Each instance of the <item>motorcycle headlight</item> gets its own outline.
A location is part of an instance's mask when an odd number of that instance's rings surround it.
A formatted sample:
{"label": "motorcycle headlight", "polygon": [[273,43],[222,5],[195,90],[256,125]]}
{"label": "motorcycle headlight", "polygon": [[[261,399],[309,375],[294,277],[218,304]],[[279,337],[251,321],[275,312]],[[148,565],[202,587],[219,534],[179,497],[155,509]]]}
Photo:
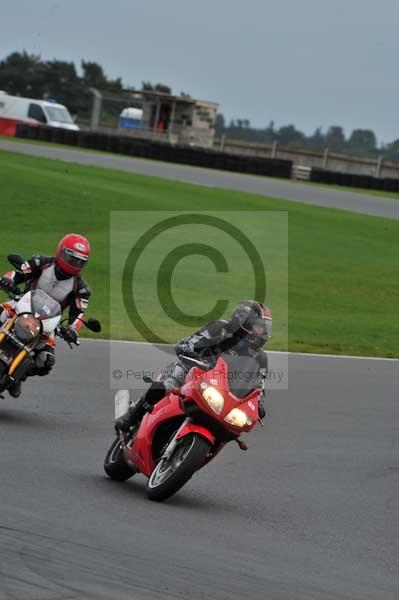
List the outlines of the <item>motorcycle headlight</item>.
{"label": "motorcycle headlight", "polygon": [[243,427],[247,425],[252,425],[252,421],[249,418],[245,412],[237,408],[233,408],[225,417],[225,421],[234,426],[239,427]]}
{"label": "motorcycle headlight", "polygon": [[215,388],[203,382],[201,385],[201,392],[204,399],[210,407],[216,414],[220,414],[222,412],[224,404],[224,399],[222,394]]}
{"label": "motorcycle headlight", "polygon": [[42,324],[40,320],[35,317],[31,314],[23,314],[18,316],[15,322],[14,327],[14,334],[23,342],[28,343],[32,341],[42,334]]}

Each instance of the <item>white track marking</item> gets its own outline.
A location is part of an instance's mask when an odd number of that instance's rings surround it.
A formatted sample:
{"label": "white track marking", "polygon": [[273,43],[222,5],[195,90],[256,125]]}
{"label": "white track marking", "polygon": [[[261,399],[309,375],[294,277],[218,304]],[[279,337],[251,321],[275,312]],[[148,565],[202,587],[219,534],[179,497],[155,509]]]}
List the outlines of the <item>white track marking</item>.
{"label": "white track marking", "polygon": [[[347,359],[368,360],[390,362],[399,362],[399,359],[384,357],[360,356],[347,355],[325,354],[298,352],[289,352],[268,350],[266,347],[265,351],[269,354],[280,354],[293,356],[297,356],[321,358]],[[81,341],[87,342],[114,343],[138,345],[159,346],[170,346],[174,344],[152,343],[141,341],[121,340],[113,339],[109,340],[105,339],[81,338]]]}

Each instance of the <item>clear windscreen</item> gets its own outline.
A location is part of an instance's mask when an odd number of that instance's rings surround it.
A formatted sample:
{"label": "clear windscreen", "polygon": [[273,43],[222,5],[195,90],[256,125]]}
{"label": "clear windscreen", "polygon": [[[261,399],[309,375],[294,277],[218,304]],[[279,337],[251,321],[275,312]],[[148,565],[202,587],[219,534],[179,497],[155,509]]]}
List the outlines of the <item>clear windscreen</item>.
{"label": "clear windscreen", "polygon": [[61,315],[61,307],[59,303],[43,291],[43,290],[32,290],[31,299],[32,313],[37,316],[41,319],[47,319],[55,317]]}
{"label": "clear windscreen", "polygon": [[245,355],[232,355],[227,353],[223,353],[220,358],[224,360],[228,368],[228,376],[229,388],[232,393],[239,398],[244,398],[255,389],[260,387],[261,381],[258,362],[252,357]]}

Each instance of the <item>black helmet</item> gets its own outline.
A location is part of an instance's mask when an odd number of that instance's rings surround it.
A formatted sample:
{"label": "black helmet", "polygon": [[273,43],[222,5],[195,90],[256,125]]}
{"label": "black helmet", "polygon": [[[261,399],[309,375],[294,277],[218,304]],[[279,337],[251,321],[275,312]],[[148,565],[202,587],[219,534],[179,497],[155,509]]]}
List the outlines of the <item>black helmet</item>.
{"label": "black helmet", "polygon": [[270,310],[262,303],[257,301],[252,300],[250,301],[241,301],[235,308],[232,315],[231,320],[236,333],[246,340],[252,346],[259,348],[271,338],[272,326],[272,318]]}

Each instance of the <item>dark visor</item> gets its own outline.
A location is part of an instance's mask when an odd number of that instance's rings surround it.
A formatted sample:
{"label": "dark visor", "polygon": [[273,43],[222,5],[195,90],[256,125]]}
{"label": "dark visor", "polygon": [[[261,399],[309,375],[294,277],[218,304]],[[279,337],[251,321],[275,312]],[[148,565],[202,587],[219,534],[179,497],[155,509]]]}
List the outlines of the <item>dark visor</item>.
{"label": "dark visor", "polygon": [[65,262],[74,267],[83,268],[86,263],[88,259],[85,255],[65,248],[62,252],[62,257]]}

